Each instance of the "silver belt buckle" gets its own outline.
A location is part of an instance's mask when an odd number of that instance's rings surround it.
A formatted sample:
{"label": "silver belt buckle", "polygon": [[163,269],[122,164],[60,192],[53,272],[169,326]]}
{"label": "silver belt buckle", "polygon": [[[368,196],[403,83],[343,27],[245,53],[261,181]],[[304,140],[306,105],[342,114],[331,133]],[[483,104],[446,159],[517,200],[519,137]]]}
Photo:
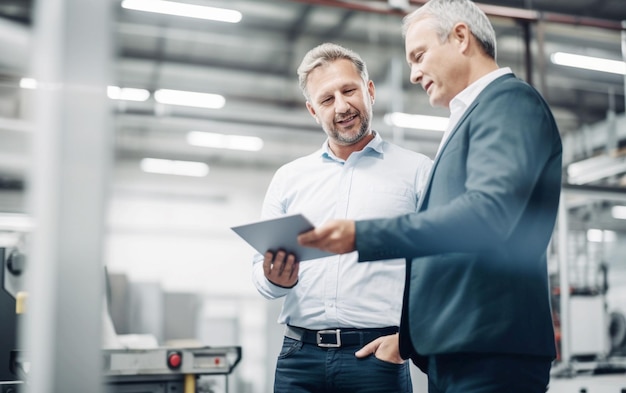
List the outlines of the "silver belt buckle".
{"label": "silver belt buckle", "polygon": [[[317,344],[319,347],[330,348],[337,348],[341,347],[340,329],[336,329],[332,330],[322,330],[317,332],[316,337]],[[336,339],[336,343],[322,343],[322,334],[333,334],[334,332]]]}

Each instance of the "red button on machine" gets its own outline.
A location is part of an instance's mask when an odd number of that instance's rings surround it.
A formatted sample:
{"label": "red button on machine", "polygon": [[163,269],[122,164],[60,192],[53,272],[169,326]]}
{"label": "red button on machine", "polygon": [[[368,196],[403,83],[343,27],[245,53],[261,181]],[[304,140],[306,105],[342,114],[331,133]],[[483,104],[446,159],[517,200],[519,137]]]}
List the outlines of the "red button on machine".
{"label": "red button on machine", "polygon": [[168,367],[172,369],[179,369],[182,363],[182,355],[180,352],[176,351],[174,352],[169,352],[167,356],[167,361]]}

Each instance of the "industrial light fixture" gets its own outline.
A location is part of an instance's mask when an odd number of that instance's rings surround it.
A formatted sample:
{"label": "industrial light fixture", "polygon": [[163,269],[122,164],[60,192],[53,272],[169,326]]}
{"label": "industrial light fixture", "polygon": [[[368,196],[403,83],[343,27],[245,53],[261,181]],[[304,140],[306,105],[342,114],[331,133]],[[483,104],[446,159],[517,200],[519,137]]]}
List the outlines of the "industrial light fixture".
{"label": "industrial light fixture", "polygon": [[587,240],[590,242],[614,242],[616,239],[616,232],[610,230],[592,229],[587,229]]}
{"label": "industrial light fixture", "polygon": [[2,224],[2,229],[6,230],[24,232],[33,230],[35,226],[34,222],[31,217],[25,214],[17,213],[0,213],[0,221]]}
{"label": "industrial light fixture", "polygon": [[138,101],[142,102],[147,100],[150,96],[150,92],[146,89],[130,88],[121,88],[117,86],[107,86],[107,94],[110,99],[122,100],[133,101]]}
{"label": "industrial light fixture", "polygon": [[[107,86],[107,96],[111,99],[133,101],[145,101],[150,97],[150,93],[147,89],[129,88],[121,88],[117,86]],[[24,89],[37,89],[39,83],[33,78],[27,78],[25,77],[20,79],[20,87]]]}
{"label": "industrial light fixture", "polygon": [[443,117],[409,114],[398,112],[391,113],[385,114],[384,121],[389,125],[405,128],[409,128],[425,130],[441,131],[445,131],[449,120],[447,117]]}
{"label": "industrial light fixture", "polygon": [[27,89],[36,89],[37,87],[37,81],[33,78],[25,78],[25,77],[20,79],[20,84],[19,82],[20,88]]}
{"label": "industrial light fixture", "polygon": [[193,92],[176,90],[160,89],[154,93],[154,97],[157,102],[165,104],[175,105],[196,107],[214,109],[221,109],[225,104],[225,99],[223,96],[216,94]]}
{"label": "industrial light fixture", "polygon": [[234,10],[196,5],[170,1],[154,0],[123,0],[121,6],[126,9],[157,13],[171,15],[188,17],[232,23],[237,23],[241,21],[242,17],[241,12]]}
{"label": "industrial light fixture", "polygon": [[626,155],[618,156],[600,155],[569,164],[567,168],[568,182],[572,184],[585,184],[600,180],[609,177],[617,175],[626,171]]}
{"label": "industrial light fixture", "polygon": [[194,131],[190,131],[187,135],[187,141],[190,145],[215,148],[250,151],[258,151],[262,149],[263,145],[263,140],[259,137],[235,135],[229,135],[217,133]]}
{"label": "industrial light fixture", "polygon": [[618,219],[622,219],[626,220],[626,206],[621,205],[617,205],[612,207],[611,212],[613,218]]}
{"label": "industrial light fixture", "polygon": [[559,65],[597,71],[622,75],[626,75],[626,63],[622,60],[614,60],[588,56],[559,52],[555,52],[550,56],[552,63]]}
{"label": "industrial light fixture", "polygon": [[205,163],[201,162],[173,160],[152,158],[143,158],[140,163],[140,167],[144,172],[160,174],[176,175],[198,177],[205,177],[209,172],[209,166]]}

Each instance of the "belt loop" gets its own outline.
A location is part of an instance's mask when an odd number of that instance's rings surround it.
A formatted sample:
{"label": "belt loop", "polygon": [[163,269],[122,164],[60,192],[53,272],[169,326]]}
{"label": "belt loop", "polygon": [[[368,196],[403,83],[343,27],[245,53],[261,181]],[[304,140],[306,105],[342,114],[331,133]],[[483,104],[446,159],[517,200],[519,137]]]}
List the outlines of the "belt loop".
{"label": "belt loop", "polygon": [[367,335],[366,333],[362,332],[358,332],[359,338],[359,342],[360,342],[359,346],[362,347],[366,344],[365,341],[366,341],[365,338]]}

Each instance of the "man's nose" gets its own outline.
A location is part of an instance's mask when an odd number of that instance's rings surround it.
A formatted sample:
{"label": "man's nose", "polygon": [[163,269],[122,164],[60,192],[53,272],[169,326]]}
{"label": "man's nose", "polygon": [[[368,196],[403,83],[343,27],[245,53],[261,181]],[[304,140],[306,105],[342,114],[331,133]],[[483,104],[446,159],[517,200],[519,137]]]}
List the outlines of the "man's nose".
{"label": "man's nose", "polygon": [[422,76],[423,75],[419,66],[415,65],[411,67],[410,78],[411,83],[416,84],[420,83]]}
{"label": "man's nose", "polygon": [[335,100],[335,112],[339,114],[345,113],[350,110],[349,109],[349,105],[346,99],[342,96],[338,96]]}

